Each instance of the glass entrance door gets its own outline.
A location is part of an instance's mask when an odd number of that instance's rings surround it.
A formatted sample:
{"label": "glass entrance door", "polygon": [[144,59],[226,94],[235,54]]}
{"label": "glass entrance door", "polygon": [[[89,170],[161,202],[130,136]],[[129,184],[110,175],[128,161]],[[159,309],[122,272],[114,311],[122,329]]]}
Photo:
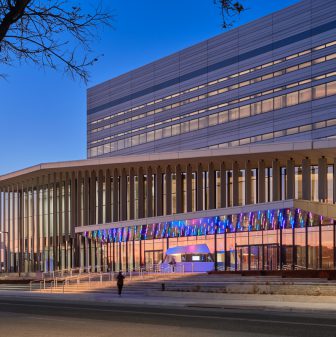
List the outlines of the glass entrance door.
{"label": "glass entrance door", "polygon": [[249,251],[249,247],[247,246],[238,246],[236,247],[236,251],[237,259],[236,257],[237,266],[237,270],[243,271],[244,270],[248,270]]}
{"label": "glass entrance door", "polygon": [[149,251],[145,251],[145,262],[146,266],[150,266],[158,264],[162,262],[163,258],[163,250],[151,250]]}
{"label": "glass entrance door", "polygon": [[265,245],[264,248],[264,270],[276,270],[280,269],[279,266],[279,247],[276,245]]}
{"label": "glass entrance door", "polygon": [[236,246],[236,270],[240,271],[249,270],[279,270],[279,246],[273,244],[267,245],[263,245],[259,245],[243,246]]}
{"label": "glass entrance door", "polygon": [[262,245],[253,245],[255,246],[250,246],[250,269],[253,270],[262,270],[263,263],[262,252]]}

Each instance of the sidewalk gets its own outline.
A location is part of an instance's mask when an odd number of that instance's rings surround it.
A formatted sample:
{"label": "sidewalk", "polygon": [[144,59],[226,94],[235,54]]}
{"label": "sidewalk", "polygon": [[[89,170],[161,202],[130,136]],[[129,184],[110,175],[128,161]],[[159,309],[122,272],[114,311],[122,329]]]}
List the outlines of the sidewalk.
{"label": "sidewalk", "polygon": [[104,305],[113,304],[142,306],[198,308],[205,308],[222,310],[229,309],[238,309],[270,310],[291,312],[291,311],[308,313],[317,312],[329,314],[336,314],[336,296],[309,296],[279,295],[237,294],[190,293],[153,291],[142,296],[138,295],[127,294],[127,288],[121,298],[115,292],[103,293],[58,294],[45,294],[25,292],[5,291],[0,291],[0,298],[10,297],[11,298],[49,300],[65,302],[73,302],[92,303]]}

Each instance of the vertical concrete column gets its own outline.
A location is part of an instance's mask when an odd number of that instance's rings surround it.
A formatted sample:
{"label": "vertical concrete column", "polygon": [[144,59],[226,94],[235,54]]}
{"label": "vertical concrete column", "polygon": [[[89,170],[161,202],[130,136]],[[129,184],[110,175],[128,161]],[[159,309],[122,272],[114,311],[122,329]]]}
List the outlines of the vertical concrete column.
{"label": "vertical concrete column", "polygon": [[302,198],[305,200],[311,200],[311,162],[309,158],[305,158],[302,162]]}
{"label": "vertical concrete column", "polygon": [[[25,209],[23,210],[25,210],[24,214],[26,219],[24,221],[24,231],[23,231],[25,242],[24,241],[24,246],[25,252],[29,253],[30,240],[26,240],[27,237],[29,237],[29,229],[28,222],[27,224],[30,215],[29,204],[29,188],[25,186],[24,191],[26,197],[24,201]],[[7,208],[5,203],[4,207],[5,225],[5,231],[9,230],[8,229],[7,226],[8,224],[6,220],[6,217],[8,220],[8,203],[7,206]],[[29,268],[28,264],[27,257],[25,257],[25,272],[29,272]],[[7,253],[7,249],[5,249],[4,248],[5,260],[5,267],[7,264],[7,260],[8,258]],[[4,244],[6,248],[7,248],[7,238],[5,234],[4,239]],[[6,186],[5,190],[5,194],[8,199],[8,186]]]}
{"label": "vertical concrete column", "polygon": [[76,210],[76,173],[74,172],[72,172],[71,179],[71,221],[70,234],[71,238],[74,238],[75,236],[75,230],[77,217]]}
{"label": "vertical concrete column", "polygon": [[[40,236],[41,238],[40,225],[40,181],[39,177],[37,177],[36,182],[36,193],[37,197],[36,210],[37,217],[36,215],[36,254],[37,258],[36,263],[36,267],[35,271],[40,271],[41,253]],[[62,213],[63,211],[62,202],[60,202],[60,213],[59,211],[61,222],[62,220]],[[13,237],[15,243],[18,237]],[[15,191],[16,195],[18,192],[16,189]],[[62,198],[62,194],[60,194],[60,198]],[[17,225],[16,221],[14,225]],[[15,230],[13,234],[15,235]],[[1,201],[0,204],[1,206]],[[63,234],[62,237],[63,239]]]}
{"label": "vertical concrete column", "polygon": [[141,166],[138,170],[138,212],[138,218],[143,218],[145,217],[144,206],[145,197],[144,192],[144,171],[142,167]]}
{"label": "vertical concrete column", "polygon": [[[17,184],[15,185],[16,201],[16,207],[15,212],[17,212],[14,218],[16,217],[15,226],[15,230],[14,237],[15,243],[13,244],[17,247],[16,249],[20,248],[19,243],[20,245],[20,204],[20,192],[19,185]],[[39,270],[41,270],[42,259],[43,253],[43,240],[39,240],[38,247],[39,257],[39,261],[40,261],[38,265],[39,266]],[[39,238],[42,237],[42,225],[39,218],[38,223],[40,224],[39,231],[40,229],[40,234]],[[14,271],[17,272],[18,270],[18,265],[19,261],[17,261],[17,265],[14,265]],[[0,198],[0,209],[1,207],[1,197]],[[39,179],[39,183],[41,184],[41,179]],[[0,190],[0,196],[1,196],[1,189]],[[1,216],[1,211],[0,213],[0,218]],[[0,224],[1,224],[1,220],[0,219]],[[0,226],[1,229],[1,225]]]}
{"label": "vertical concrete column", "polygon": [[251,163],[248,159],[245,163],[245,205],[252,204],[252,172]]}
{"label": "vertical concrete column", "polygon": [[[333,203],[336,203],[336,159],[335,157],[333,164]],[[335,257],[335,266],[336,264],[336,255]]]}
{"label": "vertical concrete column", "polygon": [[77,182],[76,186],[77,192],[76,215],[76,226],[81,226],[82,222],[82,211],[81,213],[83,199],[82,198],[82,191],[83,177],[81,172],[79,170],[77,173]]}
{"label": "vertical concrete column", "polygon": [[91,272],[95,272],[96,270],[96,243],[92,238],[90,242],[91,254]]}
{"label": "vertical concrete column", "polygon": [[273,197],[273,201],[279,201],[280,199],[280,166],[278,158],[272,161],[272,173],[273,177],[272,182]]}
{"label": "vertical concrete column", "polygon": [[[6,186],[3,191],[4,195],[3,196],[4,200],[3,205],[3,229],[4,233],[0,235],[1,241],[3,245],[1,248],[3,249],[4,259],[4,267],[6,272],[9,272],[8,266],[9,254],[9,244],[8,246],[9,240],[8,241],[9,232],[9,221],[8,223],[10,216],[10,205],[9,188],[10,187]],[[25,228],[26,232],[27,237],[29,234],[29,227],[27,224]],[[29,212],[27,208],[26,209],[28,214],[27,215],[27,219],[29,219]],[[26,208],[27,206],[28,201],[26,199]],[[26,248],[28,252],[29,252],[29,248]],[[7,208],[6,205],[6,198],[7,200]]]}
{"label": "vertical concrete column", "polygon": [[[52,179],[50,174],[48,174],[47,183],[46,190],[47,188],[47,209],[46,209],[48,216],[47,215],[46,232],[46,243],[45,247],[47,251],[46,256],[46,265],[49,271],[50,265],[50,247],[51,219],[50,220],[51,208],[50,206],[51,202],[50,194],[51,188],[51,183]],[[72,198],[70,201],[71,207],[70,221],[69,232],[70,237],[71,235],[71,231],[74,223],[73,214],[73,208],[74,210]],[[71,185],[73,177],[71,173],[71,175]],[[71,190],[71,194],[73,197],[72,191],[72,187]],[[23,190],[23,195],[25,192],[23,188]],[[22,234],[24,235],[24,232]],[[24,224],[24,219],[23,222]],[[24,242],[23,245],[24,247]]]}
{"label": "vertical concrete column", "polygon": [[220,191],[221,199],[220,206],[221,208],[225,208],[227,205],[227,187],[226,170],[226,166],[224,162],[223,161],[220,165]]}
{"label": "vertical concrete column", "polygon": [[214,164],[211,162],[210,161],[208,168],[208,173],[209,187],[208,191],[209,191],[208,205],[208,209],[214,209],[216,208],[215,205],[216,187],[215,178],[215,171]]}
{"label": "vertical concrete column", "polygon": [[263,203],[266,201],[265,196],[265,164],[264,160],[260,160],[258,163],[258,203]]}
{"label": "vertical concrete column", "polygon": [[89,224],[89,185],[90,187],[89,172],[87,171],[85,171],[83,179],[83,217],[82,221],[84,226]]}
{"label": "vertical concrete column", "polygon": [[[8,215],[7,219],[8,223],[7,228],[6,242],[7,258],[7,263],[6,268],[7,272],[10,272],[11,264],[11,241],[12,237],[11,228],[11,209],[14,209],[13,205],[13,201],[14,201],[12,188],[9,185],[8,190]],[[32,199],[31,204],[32,211],[31,215],[32,219],[32,243],[30,251],[34,253],[34,224],[35,226],[34,220],[33,205],[34,201],[33,192],[33,188],[32,190]]]}
{"label": "vertical concrete column", "polygon": [[196,206],[196,210],[199,211],[203,210],[203,168],[201,163],[199,163],[197,169],[197,173],[196,190],[196,194],[197,198],[196,199],[197,201]]}
{"label": "vertical concrete column", "polygon": [[90,189],[89,200],[90,198],[89,205],[89,209],[90,225],[92,225],[96,223],[96,173],[94,169],[92,172],[91,170],[90,183]]}
{"label": "vertical concrete column", "polygon": [[182,183],[181,166],[179,165],[177,165],[175,170],[176,174],[176,213],[181,213],[183,212],[182,207]]}
{"label": "vertical concrete column", "polygon": [[103,222],[103,184],[104,178],[103,171],[101,170],[99,170],[98,175],[98,201],[97,199],[98,205],[98,224],[102,224]]}
{"label": "vertical concrete column", "polygon": [[[3,224],[3,220],[2,222],[3,216],[3,203],[2,188],[0,188],[0,231],[2,232],[4,231]],[[4,240],[3,234],[2,236],[0,233],[0,247],[2,247]],[[0,253],[0,263],[4,263],[2,255]]]}
{"label": "vertical concrete column", "polygon": [[[58,239],[60,248],[59,255],[59,263],[60,269],[64,269],[64,260],[62,254],[63,249],[65,245],[65,242],[63,232],[63,214],[62,191],[64,187],[64,182],[62,173],[60,173],[58,179],[59,192],[58,201],[59,206],[58,219]],[[38,212],[38,209],[36,208],[36,212]],[[38,205],[38,198],[37,203],[36,207]]]}
{"label": "vertical concrete column", "polygon": [[328,197],[327,181],[327,177],[328,167],[327,160],[324,156],[318,160],[318,191],[319,201],[326,201]]}
{"label": "vertical concrete column", "polygon": [[168,215],[172,214],[172,182],[171,171],[171,167],[168,165],[166,168],[166,177],[165,181],[166,193],[166,215]]}
{"label": "vertical concrete column", "polygon": [[291,159],[287,161],[286,170],[287,179],[286,194],[286,199],[294,199],[295,197],[295,163],[293,159]]}
{"label": "vertical concrete column", "polygon": [[158,216],[162,216],[163,214],[163,178],[162,171],[160,166],[159,165],[156,169],[156,173],[155,177],[156,181],[155,188],[156,186],[156,201],[155,199],[156,205],[156,215]]}
{"label": "vertical concrete column", "polygon": [[[2,219],[3,219],[3,206],[2,199],[3,201],[2,192],[2,188],[0,188],[0,231],[2,232],[4,231]],[[0,247],[2,247],[4,240],[3,234],[2,236],[0,233]],[[1,253],[0,256],[0,263],[4,263]]]}
{"label": "vertical concrete column", "polygon": [[[57,178],[56,174],[57,173],[53,174],[53,181],[52,185],[53,193],[52,191],[53,197],[53,229],[52,246],[53,252],[54,270],[58,270],[59,269],[58,260],[58,237],[57,228],[58,230],[57,221]],[[72,235],[74,232],[74,227],[76,227],[77,223],[75,221],[75,226],[73,226],[72,229]]]}
{"label": "vertical concrete column", "polygon": [[111,205],[111,172],[108,168],[105,173],[105,177],[106,195],[105,205],[106,213],[106,221],[107,223],[111,222],[112,219],[111,214],[112,213],[111,210],[112,206]]}
{"label": "vertical concrete column", "polygon": [[[19,230],[18,234],[19,242],[19,261],[18,272],[23,272],[24,270],[24,237],[23,233],[24,221],[24,190],[22,184],[21,187],[20,194],[19,217]],[[45,228],[45,226],[42,227]],[[43,248],[45,248],[44,245]]]}
{"label": "vertical concrete column", "polygon": [[[76,196],[77,194],[76,203],[76,227],[81,226],[82,222],[82,215],[81,211],[82,205],[82,192],[83,176],[81,171],[78,171],[76,175]],[[76,249],[75,256],[75,266],[78,267],[82,267],[81,263],[82,259],[82,254],[81,237],[78,233],[76,235],[74,231],[72,237],[73,237]]]}
{"label": "vertical concrete column", "polygon": [[113,217],[112,215],[113,221],[119,221],[119,180],[118,171],[116,167],[113,172],[113,192],[112,190],[113,198],[112,203]]}
{"label": "vertical concrete column", "polygon": [[120,214],[120,220],[127,220],[127,173],[125,168],[124,167],[121,171],[120,184],[120,209],[121,207]]}
{"label": "vertical concrete column", "polygon": [[[65,239],[68,243],[69,241],[69,232],[70,234],[69,227],[69,197],[70,179],[69,174],[70,173],[66,172],[65,179],[65,201],[64,205],[65,219]],[[44,188],[42,187],[43,192],[42,197],[44,200]],[[44,213],[44,203],[43,201],[42,206],[42,207]],[[89,220],[86,224],[87,225],[89,224]],[[43,228],[45,227],[43,223]]]}
{"label": "vertical concrete column", "polygon": [[153,168],[149,167],[147,169],[147,187],[146,191],[147,195],[146,194],[147,210],[147,217],[152,217],[153,215],[153,196],[152,192],[153,186],[153,179],[152,175],[153,175],[152,169]]}
{"label": "vertical concrete column", "polygon": [[192,195],[194,192],[192,189],[192,168],[191,164],[188,164],[186,170],[186,210],[188,212],[192,212]]}
{"label": "vertical concrete column", "polygon": [[134,170],[132,167],[129,172],[130,180],[130,198],[129,196],[130,204],[130,219],[134,219],[135,217],[135,211],[134,213],[135,205],[135,190],[134,177],[135,175]]}
{"label": "vertical concrete column", "polygon": [[236,160],[232,165],[232,179],[233,201],[233,206],[238,206],[239,204],[239,168],[238,163]]}

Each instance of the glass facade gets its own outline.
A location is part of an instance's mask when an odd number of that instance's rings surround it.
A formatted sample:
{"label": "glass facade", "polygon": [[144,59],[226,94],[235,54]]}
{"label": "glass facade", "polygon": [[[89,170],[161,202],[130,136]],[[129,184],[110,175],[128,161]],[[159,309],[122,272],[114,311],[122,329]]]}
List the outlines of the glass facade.
{"label": "glass facade", "polygon": [[167,249],[173,247],[200,244],[206,244],[212,253],[215,269],[220,270],[242,271],[247,270],[280,270],[335,269],[335,225],[334,220],[323,217],[298,209],[277,209],[205,218],[134,226],[85,232],[84,236],[91,244],[95,242],[106,249],[130,251],[128,255],[122,253],[123,261],[115,260],[110,256],[107,260],[108,266],[115,270],[134,270],[140,266],[147,268],[162,262]]}
{"label": "glass facade", "polygon": [[[225,270],[290,269],[310,269],[333,268],[334,254],[333,245],[334,225],[331,221],[321,218],[319,222],[314,216],[295,210],[245,214],[178,222],[123,228],[89,234],[84,238],[74,232],[76,227],[111,224],[111,228],[120,222],[202,211],[210,212],[220,208],[251,206],[255,204],[283,201],[290,199],[301,199],[329,204],[334,204],[335,166],[323,156],[315,162],[305,159],[298,165],[290,158],[281,161],[274,160],[266,168],[263,160],[239,162],[235,161],[226,166],[211,160],[196,164],[191,164],[182,160],[176,165],[115,169],[107,167],[91,171],[66,172],[43,181],[43,175],[30,186],[8,185],[11,187],[0,187],[0,222],[1,242],[0,251],[1,265],[5,270],[26,272],[60,270],[82,266],[107,265],[106,260],[116,266],[136,266],[159,262],[168,246],[206,242],[212,249],[213,259],[217,261],[217,267]],[[284,225],[272,224],[271,213],[275,217],[284,219]]]}

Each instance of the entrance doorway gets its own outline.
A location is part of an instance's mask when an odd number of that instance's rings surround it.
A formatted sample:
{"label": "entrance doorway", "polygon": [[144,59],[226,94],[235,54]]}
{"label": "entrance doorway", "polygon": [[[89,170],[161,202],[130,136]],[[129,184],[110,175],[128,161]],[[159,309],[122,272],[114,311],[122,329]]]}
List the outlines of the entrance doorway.
{"label": "entrance doorway", "polygon": [[249,270],[279,270],[279,246],[275,244],[268,244],[268,245],[236,246],[236,270],[240,271]]}
{"label": "entrance doorway", "polygon": [[279,247],[280,246],[272,244],[274,245],[265,245],[264,248],[264,270],[278,270],[280,269],[279,260]]}
{"label": "entrance doorway", "polygon": [[163,250],[147,250],[149,251],[145,251],[145,265],[148,266],[155,265],[163,262]]}

